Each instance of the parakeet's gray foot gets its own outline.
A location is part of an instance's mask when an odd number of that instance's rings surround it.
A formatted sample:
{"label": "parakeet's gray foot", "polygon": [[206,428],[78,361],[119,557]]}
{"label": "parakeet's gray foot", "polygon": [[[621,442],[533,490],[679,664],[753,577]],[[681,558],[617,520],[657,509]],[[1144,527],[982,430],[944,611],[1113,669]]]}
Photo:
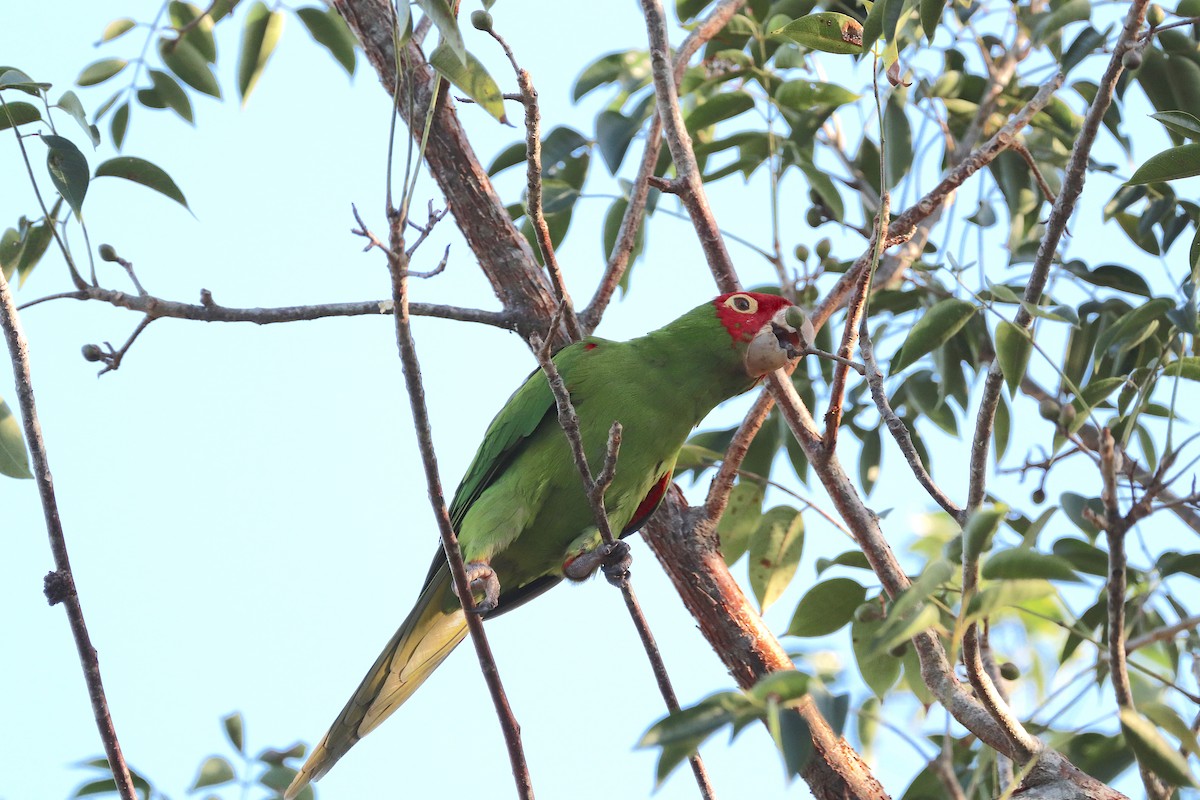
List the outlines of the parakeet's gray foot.
{"label": "parakeet's gray foot", "polygon": [[483,596],[482,599],[476,600],[473,612],[479,614],[488,614],[497,607],[500,594],[500,585],[497,577],[492,567],[485,562],[474,561],[465,564],[468,581],[473,594],[477,596],[481,592]]}
{"label": "parakeet's gray foot", "polygon": [[594,550],[582,553],[566,561],[563,566],[563,573],[569,580],[580,581],[587,579],[599,569],[603,571],[609,582],[618,585],[627,575],[632,562],[629,545],[620,539],[610,544],[603,544]]}

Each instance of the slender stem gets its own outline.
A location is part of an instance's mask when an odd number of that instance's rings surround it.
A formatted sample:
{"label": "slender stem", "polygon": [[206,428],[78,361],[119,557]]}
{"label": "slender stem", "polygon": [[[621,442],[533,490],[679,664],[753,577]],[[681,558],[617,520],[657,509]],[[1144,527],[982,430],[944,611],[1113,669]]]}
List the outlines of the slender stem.
{"label": "slender stem", "polygon": [[[1100,125],[1111,103],[1117,82],[1123,70],[1123,55],[1134,43],[1144,20],[1149,0],[1135,0],[1131,4],[1108,65],[1086,114],[1082,128],[1072,150],[1064,175],[1062,188],[1052,206],[1025,290],[1022,304],[1012,323],[1027,330],[1032,326],[1033,316],[1026,308],[1037,306],[1049,277],[1052,262],[1084,185],[1089,157]],[[970,464],[970,481],[966,506],[969,512],[981,504],[985,493],[986,469],[992,429],[1003,383],[1003,376],[997,360],[992,362],[986,379],[977,419]]]}
{"label": "slender stem", "polygon": [[[392,315],[394,305],[392,299],[300,306],[247,308],[227,307],[216,304],[207,290],[202,290],[202,303],[192,304],[169,300],[149,295],[133,295],[100,287],[87,287],[81,290],[56,294],[34,300],[21,306],[23,310],[55,299],[92,300],[142,313],[155,318],[165,317],[207,322],[246,322],[262,325],[304,321],[336,317]],[[428,316],[484,324],[511,330],[516,326],[512,316],[507,313],[422,303],[409,303],[409,313],[415,316]]]}
{"label": "slender stem", "polygon": [[118,793],[123,800],[137,800],[137,795],[115,731],[103,685],[97,653],[88,633],[71,566],[49,465],[46,446],[37,412],[32,382],[28,348],[9,284],[0,271],[0,321],[12,363],[25,435],[29,446],[34,478],[42,505],[55,568],[45,579],[46,594],[51,605],[63,602],[76,646],[95,720]]}
{"label": "slender stem", "polygon": [[[530,344],[555,398],[559,422],[567,438],[599,531],[605,547],[612,547],[616,543],[604,503],[604,495],[615,474],[622,429],[618,420],[612,423],[606,450],[605,465],[598,479],[594,478],[584,450],[578,417],[562,377],[540,338],[534,337]],[[669,711],[673,713],[681,709],[660,651],[631,585],[629,572],[625,571],[614,581],[621,591],[628,611],[642,642],[661,694]],[[716,796],[699,753],[689,758],[702,797],[711,800]]]}
{"label": "slender stem", "polygon": [[389,268],[391,276],[397,342],[427,484],[427,488],[458,597],[462,603],[469,632],[504,735],[518,795],[523,800],[533,800],[533,788],[521,740],[520,729],[507,699],[480,615],[474,612],[475,603],[456,534],[451,524],[439,473],[417,353],[411,331],[411,318],[408,305],[406,259],[402,236],[404,221],[398,217],[393,219]]}

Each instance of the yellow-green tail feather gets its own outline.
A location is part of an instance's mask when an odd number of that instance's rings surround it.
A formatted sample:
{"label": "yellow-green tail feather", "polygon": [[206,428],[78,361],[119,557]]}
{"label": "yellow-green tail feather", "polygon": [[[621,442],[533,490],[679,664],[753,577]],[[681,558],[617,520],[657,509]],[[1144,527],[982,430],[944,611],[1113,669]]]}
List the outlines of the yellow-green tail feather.
{"label": "yellow-green tail feather", "polygon": [[308,783],[319,779],[360,739],[376,727],[411,695],[463,639],[467,631],[464,615],[454,594],[448,568],[444,564],[430,579],[412,611],[388,643],[326,735],[317,745],[285,793],[285,800],[292,800]]}

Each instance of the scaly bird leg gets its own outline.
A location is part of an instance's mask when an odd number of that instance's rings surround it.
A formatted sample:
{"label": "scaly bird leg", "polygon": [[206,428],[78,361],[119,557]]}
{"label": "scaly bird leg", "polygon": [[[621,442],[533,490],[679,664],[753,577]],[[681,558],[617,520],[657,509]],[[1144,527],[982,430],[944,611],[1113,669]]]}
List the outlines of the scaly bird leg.
{"label": "scaly bird leg", "polygon": [[630,553],[630,546],[621,539],[609,544],[603,544],[594,550],[588,551],[567,559],[563,565],[564,576],[573,581],[581,581],[590,577],[599,569],[603,571],[608,581],[614,585],[619,585],[628,575],[632,560]]}
{"label": "scaly bird leg", "polygon": [[493,569],[488,563],[480,561],[473,561],[465,564],[466,573],[470,588],[474,595],[482,593],[482,598],[476,601],[472,612],[481,615],[490,613],[497,607],[500,594],[500,585],[497,577]]}

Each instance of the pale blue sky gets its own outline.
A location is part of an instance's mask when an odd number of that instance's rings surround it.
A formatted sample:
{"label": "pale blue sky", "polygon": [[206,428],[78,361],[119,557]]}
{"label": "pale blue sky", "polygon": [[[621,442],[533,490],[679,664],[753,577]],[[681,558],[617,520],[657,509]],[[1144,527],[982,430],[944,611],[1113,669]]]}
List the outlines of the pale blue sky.
{"label": "pale blue sky", "polygon": [[[245,713],[250,751],[319,739],[408,608],[438,544],[413,439],[390,317],[345,319],[262,327],[159,320],[144,333],[118,372],[98,380],[78,348],[88,342],[123,342],[139,319],[127,311],[63,301],[24,312],[41,414],[81,599],[99,655],[117,728],[130,763],[178,799],[206,754],[226,751],[218,719],[235,708]],[[380,230],[389,104],[364,63],[351,82],[290,16],[282,43],[244,111],[232,96],[237,35],[219,38],[224,104],[194,96],[196,129],[167,113],[137,109],[124,150],[166,167],[186,194],[196,217],[150,191],[111,178],[95,182],[84,205],[92,241],[114,244],[153,295],[195,302],[203,286],[224,306],[269,306],[383,298],[390,292],[383,260],[351,235],[351,202]],[[601,581],[556,592],[488,626],[493,648],[523,734],[540,798],[643,797],[651,792],[655,754],[632,747],[663,707],[618,595]],[[0,799],[63,798],[87,776],[70,764],[101,752],[64,614],[45,605],[40,584],[51,563],[33,483],[0,479],[0,610]],[[359,744],[318,787],[320,797],[456,797],[480,791],[511,792],[507,758],[473,654],[463,647],[389,723]],[[510,333],[458,323],[419,319],[415,326],[444,482],[452,490],[492,415],[534,364],[521,341]],[[645,44],[635,3],[608,4],[603,13],[553,16],[532,0],[505,0],[495,8],[497,27],[535,78],[547,119],[590,133],[604,93],[572,107],[569,88],[588,57]],[[90,48],[109,19],[124,15],[150,20],[157,2],[5,4],[0,31],[0,60],[54,85],[55,98],[94,57],[135,52],[141,30],[98,54]],[[624,339],[658,326],[715,293],[688,223],[657,216],[629,298],[610,307],[599,334]],[[640,540],[634,546],[634,581],[684,703],[733,685]],[[729,748],[719,738],[703,750],[722,798],[808,796],[802,782],[789,787],[767,734],[755,726]],[[417,259],[432,262],[453,241],[447,273],[413,288],[416,300],[495,309],[498,304],[448,220]],[[608,200],[584,200],[560,256],[576,299],[587,300],[601,268],[599,231]],[[754,241],[768,242],[765,181],[732,178],[714,187],[714,206],[724,227]],[[887,443],[885,473],[873,506],[895,508],[883,526],[898,547],[910,540],[916,514],[931,507]],[[849,548],[843,536],[810,513],[806,553],[795,583],[767,618],[780,631],[812,578],[815,558]],[[0,140],[0,224],[36,208],[9,131]],[[469,106],[460,111],[484,164],[518,136]],[[917,763],[911,748],[884,732],[880,776],[898,797]],[[821,237],[802,223],[805,189],[793,176],[785,193],[785,247]],[[950,494],[964,495],[964,446],[930,433]],[[18,294],[21,301],[70,288],[60,259],[48,257]],[[510,88],[504,61],[486,38],[468,28],[466,42]],[[773,279],[767,263],[731,244],[747,285]],[[655,795],[663,800],[695,797],[691,776],[682,769]],[[897,725],[917,732],[920,714],[889,703]],[[706,428],[739,420],[745,399],[721,409]],[[1116,230],[1104,228],[1106,250],[1136,258]],[[499,182],[506,202],[517,200],[521,178],[514,169]],[[128,289],[116,265],[98,264],[102,283]],[[848,659],[845,630],[803,649],[837,648]],[[456,740],[457,721],[475,715],[473,741]],[[0,396],[16,405],[7,366],[0,368]],[[79,92],[90,112],[108,96],[102,89]],[[846,237],[836,254],[853,256],[859,243]],[[855,445],[844,436],[844,460],[852,465]],[[830,58],[823,65],[833,75],[847,60]],[[38,171],[43,145],[29,141]],[[963,197],[973,208],[978,190],[973,183]],[[112,156],[106,141],[90,161]],[[82,139],[64,116],[64,134]],[[865,696],[854,678],[854,707]]]}

